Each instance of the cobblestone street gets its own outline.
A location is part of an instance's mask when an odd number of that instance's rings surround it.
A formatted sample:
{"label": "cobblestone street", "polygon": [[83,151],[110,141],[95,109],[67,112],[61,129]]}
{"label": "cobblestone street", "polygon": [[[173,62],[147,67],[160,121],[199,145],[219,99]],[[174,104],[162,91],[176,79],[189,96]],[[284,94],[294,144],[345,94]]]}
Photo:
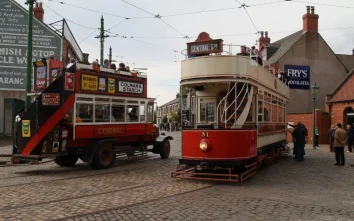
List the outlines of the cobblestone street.
{"label": "cobblestone street", "polygon": [[[285,157],[269,167],[263,169],[245,183],[239,184],[179,180],[170,178],[170,172],[176,168],[181,152],[181,137],[179,132],[172,132],[174,139],[171,143],[171,155],[169,159],[162,161],[158,155],[150,154],[148,159],[122,165],[118,165],[106,170],[92,170],[87,164],[79,163],[75,168],[60,168],[52,162],[35,165],[12,166],[0,167],[0,220],[83,220],[229,220],[339,220],[343,221],[354,220],[354,168],[348,165],[354,163],[354,154],[346,152],[346,159],[347,165],[343,167],[334,166],[334,153],[330,153],[327,146],[322,146],[316,151],[307,146],[305,162],[299,163],[293,160],[291,156]],[[1,147],[1,154],[7,151]]]}

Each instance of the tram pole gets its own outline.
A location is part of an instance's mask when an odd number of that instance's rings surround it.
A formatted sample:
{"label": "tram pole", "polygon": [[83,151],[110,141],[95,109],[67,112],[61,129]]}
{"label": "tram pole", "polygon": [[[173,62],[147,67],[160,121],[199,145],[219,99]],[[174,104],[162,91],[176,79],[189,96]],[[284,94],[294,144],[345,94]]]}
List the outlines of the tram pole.
{"label": "tram pole", "polygon": [[109,54],[109,64],[113,63],[112,62],[112,49],[110,45]]}
{"label": "tram pole", "polygon": [[101,23],[100,38],[101,45],[100,46],[101,53],[100,54],[100,66],[104,65],[103,64],[104,48],[104,21],[103,14],[101,18]]}
{"label": "tram pole", "polygon": [[30,91],[31,93],[32,65],[32,46],[33,42],[32,42],[33,22],[33,6],[36,1],[37,0],[27,0],[25,4],[28,4],[29,6],[28,19],[28,35],[27,54],[27,66],[26,85],[26,101],[25,106],[27,107],[31,102],[31,98],[29,95]]}
{"label": "tram pole", "polygon": [[311,91],[312,89],[313,99],[313,134],[312,138],[313,142],[313,148],[316,149],[315,137],[316,125],[316,118],[315,114],[317,113],[315,113],[316,107],[316,99],[317,91],[319,88],[316,83],[316,81],[313,86],[312,84]]}

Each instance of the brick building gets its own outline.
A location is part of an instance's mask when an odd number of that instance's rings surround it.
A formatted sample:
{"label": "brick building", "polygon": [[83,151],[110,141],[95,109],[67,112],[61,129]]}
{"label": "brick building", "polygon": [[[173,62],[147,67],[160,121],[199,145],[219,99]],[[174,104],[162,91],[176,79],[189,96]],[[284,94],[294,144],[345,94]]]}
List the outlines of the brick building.
{"label": "brick building", "polygon": [[[301,121],[305,124],[309,132],[309,137],[312,138],[313,126],[313,104],[312,99],[311,86],[316,82],[320,88],[317,93],[316,112],[316,125],[319,129],[320,137],[319,144],[327,143],[327,131],[330,123],[330,119],[326,105],[326,96],[337,88],[346,77],[351,69],[354,62],[354,56],[350,55],[337,55],[331,49],[318,31],[318,23],[319,17],[315,12],[315,7],[307,6],[306,11],[302,18],[303,25],[302,29],[284,38],[272,43],[271,42],[267,32],[259,38],[259,50],[265,62],[267,68],[271,69],[273,73],[277,74],[281,71],[285,72],[289,78],[290,96],[290,100],[287,109],[288,122],[294,123]],[[290,133],[288,137],[291,141]],[[309,142],[313,142],[310,138]]]}
{"label": "brick building", "polygon": [[176,98],[158,107],[157,112],[157,124],[158,126],[161,122],[162,123],[164,117],[167,117],[168,120],[168,122],[171,117],[171,113],[173,112],[177,112],[179,108],[180,99],[179,96],[176,96]]}

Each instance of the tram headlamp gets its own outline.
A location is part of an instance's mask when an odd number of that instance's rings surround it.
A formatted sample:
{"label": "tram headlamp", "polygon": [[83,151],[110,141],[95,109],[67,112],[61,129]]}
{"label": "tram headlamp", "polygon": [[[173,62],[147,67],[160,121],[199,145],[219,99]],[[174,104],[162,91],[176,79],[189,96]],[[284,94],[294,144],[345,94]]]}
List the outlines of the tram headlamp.
{"label": "tram headlamp", "polygon": [[206,151],[208,147],[208,146],[207,142],[203,141],[201,141],[199,146],[202,151]]}

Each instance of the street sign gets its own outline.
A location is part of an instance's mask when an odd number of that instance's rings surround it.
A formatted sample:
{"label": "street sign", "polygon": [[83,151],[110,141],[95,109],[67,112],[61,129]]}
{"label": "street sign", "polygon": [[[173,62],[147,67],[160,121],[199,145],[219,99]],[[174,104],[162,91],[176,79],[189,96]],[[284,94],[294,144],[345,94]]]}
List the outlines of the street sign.
{"label": "street sign", "polygon": [[[6,89],[9,90],[17,90],[26,91],[27,48],[28,24],[28,11],[13,0],[0,0],[0,82],[0,90]],[[61,60],[62,42],[62,38],[45,24],[34,18],[33,21],[33,61],[39,60],[45,57],[48,58],[53,54],[58,60]]]}

